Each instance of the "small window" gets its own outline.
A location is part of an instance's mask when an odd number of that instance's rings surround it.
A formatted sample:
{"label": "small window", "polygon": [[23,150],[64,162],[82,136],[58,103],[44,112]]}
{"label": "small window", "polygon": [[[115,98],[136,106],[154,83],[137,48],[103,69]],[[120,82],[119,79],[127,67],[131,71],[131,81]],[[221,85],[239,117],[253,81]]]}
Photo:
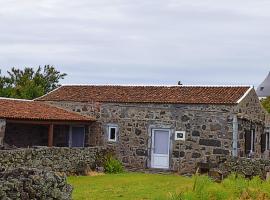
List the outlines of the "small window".
{"label": "small window", "polygon": [[109,125],[108,130],[108,141],[114,142],[118,141],[117,140],[118,126],[114,125]]}
{"label": "small window", "polygon": [[264,87],[260,87],[260,91],[263,91],[264,89]]}
{"label": "small window", "polygon": [[185,131],[176,131],[175,134],[175,140],[185,140]]}

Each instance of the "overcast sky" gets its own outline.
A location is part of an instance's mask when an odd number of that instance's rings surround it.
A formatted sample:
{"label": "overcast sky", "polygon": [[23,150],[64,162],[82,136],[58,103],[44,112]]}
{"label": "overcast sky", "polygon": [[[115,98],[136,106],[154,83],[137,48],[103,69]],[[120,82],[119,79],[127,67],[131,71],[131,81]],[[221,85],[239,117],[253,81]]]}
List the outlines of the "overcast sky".
{"label": "overcast sky", "polygon": [[141,0],[78,0],[74,1],[60,0],[0,0],[0,67],[3,72],[13,67],[35,66],[48,64],[53,65],[62,72],[66,72],[69,76],[62,82],[68,84],[107,83],[118,84],[176,84],[179,79],[185,84],[245,84],[257,86],[265,77],[270,70],[270,0]]}

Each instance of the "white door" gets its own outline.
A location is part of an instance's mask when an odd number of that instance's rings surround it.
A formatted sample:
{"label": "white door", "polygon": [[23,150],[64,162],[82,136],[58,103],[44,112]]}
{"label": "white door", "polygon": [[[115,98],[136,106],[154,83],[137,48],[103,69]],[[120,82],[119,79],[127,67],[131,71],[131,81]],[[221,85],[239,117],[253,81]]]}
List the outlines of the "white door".
{"label": "white door", "polygon": [[153,168],[168,169],[169,167],[169,158],[170,138],[170,130],[166,129],[153,129],[152,132],[152,142],[151,161],[151,167]]}

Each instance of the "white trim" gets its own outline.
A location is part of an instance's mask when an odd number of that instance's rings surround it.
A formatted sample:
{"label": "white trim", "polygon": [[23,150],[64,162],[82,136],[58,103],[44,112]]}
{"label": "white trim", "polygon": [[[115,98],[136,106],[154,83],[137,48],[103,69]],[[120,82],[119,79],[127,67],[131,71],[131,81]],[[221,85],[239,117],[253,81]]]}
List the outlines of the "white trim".
{"label": "white trim", "polygon": [[[118,132],[119,130],[118,125],[114,124],[109,124],[108,127],[108,131],[107,129],[108,133],[108,141],[111,142],[117,142]],[[111,139],[111,129],[114,128],[115,130],[115,139]]]}
{"label": "white trim", "polygon": [[51,93],[56,91],[62,87],[62,85],[60,85],[60,86],[49,92],[41,96],[34,99],[32,100],[35,101],[44,97]]}
{"label": "white trim", "polygon": [[33,102],[33,100],[24,99],[12,98],[4,97],[0,97],[0,101],[1,99],[5,100],[9,100],[18,101],[22,101]]}
{"label": "white trim", "polygon": [[253,88],[253,86],[251,86],[239,100],[238,98],[237,104],[241,102],[249,93]]}

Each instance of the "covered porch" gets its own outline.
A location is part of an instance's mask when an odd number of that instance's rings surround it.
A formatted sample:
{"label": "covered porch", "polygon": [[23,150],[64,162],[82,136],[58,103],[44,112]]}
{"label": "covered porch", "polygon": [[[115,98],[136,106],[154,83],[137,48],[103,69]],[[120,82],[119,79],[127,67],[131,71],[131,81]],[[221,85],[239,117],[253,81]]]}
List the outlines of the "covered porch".
{"label": "covered porch", "polygon": [[0,99],[0,146],[2,145],[20,147],[46,146],[50,147],[54,146],[59,147],[83,147],[88,146],[89,136],[89,126],[96,120],[93,118],[88,116],[84,116],[77,113],[68,111],[60,108],[43,103],[33,101],[29,101],[12,99]]}

